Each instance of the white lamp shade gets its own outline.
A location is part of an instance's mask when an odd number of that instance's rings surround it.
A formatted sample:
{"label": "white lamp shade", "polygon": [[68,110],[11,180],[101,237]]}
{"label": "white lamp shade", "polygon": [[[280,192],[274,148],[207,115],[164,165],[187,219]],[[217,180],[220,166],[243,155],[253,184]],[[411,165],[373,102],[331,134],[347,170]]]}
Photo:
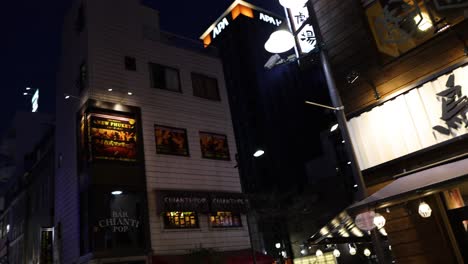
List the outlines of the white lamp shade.
{"label": "white lamp shade", "polygon": [[316,256],[318,257],[323,256],[323,253],[319,248],[316,252]]}
{"label": "white lamp shade", "polygon": [[373,221],[374,225],[378,228],[376,229],[380,229],[384,227],[386,223],[386,219],[381,214],[377,213],[376,213]]}
{"label": "white lamp shade", "polygon": [[418,213],[424,218],[427,218],[431,216],[432,210],[430,206],[426,203],[425,202],[421,202],[418,209]]}
{"label": "white lamp shade", "polygon": [[307,1],[308,0],[279,0],[279,2],[283,7],[288,8],[292,8],[303,7]]}
{"label": "white lamp shade", "polygon": [[339,250],[338,249],[334,249],[333,254],[336,258],[340,257],[341,254]]}
{"label": "white lamp shade", "polygon": [[265,50],[266,50],[271,53],[282,53],[287,51],[293,48],[295,44],[295,40],[294,37],[291,32],[290,32],[286,30],[279,30],[272,33],[267,41],[264,46]]}

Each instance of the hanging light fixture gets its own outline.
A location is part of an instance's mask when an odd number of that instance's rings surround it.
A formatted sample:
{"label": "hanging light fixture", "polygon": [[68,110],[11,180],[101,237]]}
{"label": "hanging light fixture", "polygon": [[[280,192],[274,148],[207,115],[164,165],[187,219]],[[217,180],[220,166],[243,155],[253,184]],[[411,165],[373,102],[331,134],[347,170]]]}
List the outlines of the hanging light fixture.
{"label": "hanging light fixture", "polygon": [[348,247],[349,245],[349,251],[350,255],[356,255],[357,251],[355,247],[354,247],[349,244]]}
{"label": "hanging light fixture", "polygon": [[371,251],[367,248],[365,248],[364,251],[364,255],[368,257],[371,255]]}
{"label": "hanging light fixture", "polygon": [[333,251],[333,255],[337,258],[340,257],[341,254],[339,250],[338,249],[334,249]]}
{"label": "hanging light fixture", "polygon": [[386,223],[386,219],[381,214],[377,213],[376,213],[373,220],[374,225],[378,228],[376,229],[380,229],[384,227]]}
{"label": "hanging light fixture", "polygon": [[319,257],[323,256],[323,253],[319,248],[316,252],[316,256]]}
{"label": "hanging light fixture", "polygon": [[419,203],[418,213],[419,213],[421,217],[426,218],[430,217],[432,212],[432,211],[431,207],[425,202],[423,201]]}

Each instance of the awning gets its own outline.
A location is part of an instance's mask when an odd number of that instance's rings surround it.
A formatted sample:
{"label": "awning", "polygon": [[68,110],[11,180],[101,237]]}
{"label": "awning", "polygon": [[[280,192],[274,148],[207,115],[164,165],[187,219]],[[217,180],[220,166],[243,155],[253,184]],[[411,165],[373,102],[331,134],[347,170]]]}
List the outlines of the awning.
{"label": "awning", "polygon": [[391,201],[393,201],[419,195],[437,192],[450,185],[468,178],[468,159],[464,159],[423,170],[400,178],[399,178],[385,187],[365,199],[350,206],[347,210],[351,215],[364,209],[371,208],[378,208],[391,205]]}
{"label": "awning", "polygon": [[[213,255],[201,257],[201,259],[197,259],[197,263],[214,263],[209,261],[217,260],[216,264],[217,263],[234,264],[252,264],[254,263],[251,249],[247,249],[243,250],[232,251],[222,252],[213,252]],[[158,255],[153,257],[152,264],[185,264],[190,262],[187,261],[192,261],[190,263],[194,263],[194,259],[190,259],[190,255],[166,255],[164,256]],[[274,262],[274,259],[270,256],[255,252],[255,258],[257,264],[270,264]]]}

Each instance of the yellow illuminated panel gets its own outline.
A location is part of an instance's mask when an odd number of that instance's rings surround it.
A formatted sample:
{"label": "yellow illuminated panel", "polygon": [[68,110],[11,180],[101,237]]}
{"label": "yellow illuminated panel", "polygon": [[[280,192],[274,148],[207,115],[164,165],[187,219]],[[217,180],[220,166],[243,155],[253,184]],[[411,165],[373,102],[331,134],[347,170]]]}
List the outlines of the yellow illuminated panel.
{"label": "yellow illuminated panel", "polygon": [[212,40],[211,35],[207,35],[203,40],[203,43],[205,48],[209,46],[211,44]]}
{"label": "yellow illuminated panel", "polygon": [[254,18],[253,10],[250,8],[240,4],[235,7],[234,8],[231,12],[232,17],[233,21],[235,19],[241,14],[247,17]]}

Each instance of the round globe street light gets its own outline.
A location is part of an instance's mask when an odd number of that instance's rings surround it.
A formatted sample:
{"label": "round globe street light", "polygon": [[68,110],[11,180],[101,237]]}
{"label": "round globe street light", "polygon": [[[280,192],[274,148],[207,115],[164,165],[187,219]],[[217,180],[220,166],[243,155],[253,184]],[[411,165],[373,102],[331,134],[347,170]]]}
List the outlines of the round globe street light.
{"label": "round globe street light", "polygon": [[340,257],[341,254],[339,250],[338,249],[334,249],[333,251],[333,255],[337,258]]}
{"label": "round globe street light", "polygon": [[364,255],[368,257],[371,255],[371,251],[367,248],[365,249],[364,250]]}
{"label": "round globe street light", "polygon": [[279,30],[272,33],[269,38],[266,42],[264,46],[265,50],[266,50],[271,53],[283,53],[293,48],[295,44],[295,40],[294,37],[291,32],[290,32],[286,30]]}
{"label": "round globe street light", "polygon": [[418,213],[419,213],[421,217],[426,218],[430,217],[432,212],[432,211],[431,207],[425,202],[423,201],[419,204]]}
{"label": "round globe street light", "polygon": [[319,248],[316,252],[316,257],[320,257],[323,256],[323,253]]}
{"label": "round globe street light", "polygon": [[378,228],[376,229],[380,229],[385,226],[386,222],[386,219],[381,214],[377,213],[376,213],[373,220],[374,225]]}

